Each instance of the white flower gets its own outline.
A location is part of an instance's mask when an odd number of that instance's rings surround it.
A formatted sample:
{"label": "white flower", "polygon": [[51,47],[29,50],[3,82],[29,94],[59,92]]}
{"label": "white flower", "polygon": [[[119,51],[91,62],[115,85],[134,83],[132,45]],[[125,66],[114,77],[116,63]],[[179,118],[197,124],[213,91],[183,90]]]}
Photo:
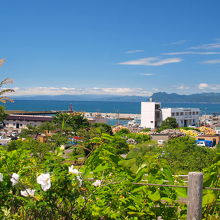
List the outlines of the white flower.
{"label": "white flower", "polygon": [[73,166],[72,164],[69,168],[68,166],[69,173],[78,175],[78,174],[82,173],[78,170],[73,168]]}
{"label": "white flower", "polygon": [[83,182],[82,178],[80,176],[76,176],[77,181],[78,180],[80,188],[82,186],[82,182]]}
{"label": "white flower", "polygon": [[65,145],[61,145],[60,148],[60,150],[65,150]]}
{"label": "white flower", "polygon": [[4,181],[3,180],[3,175],[4,174],[0,173],[0,182]]}
{"label": "white flower", "polygon": [[101,180],[97,180],[91,185],[95,186],[99,186],[97,187],[101,186]]}
{"label": "white flower", "polygon": [[46,174],[41,174],[41,175],[37,177],[37,183],[40,184],[43,191],[47,191],[51,186],[50,178],[50,174],[48,173]]}
{"label": "white flower", "polygon": [[15,173],[13,173],[12,176],[13,177],[9,180],[11,181],[13,186],[17,184],[19,180],[19,175]]}
{"label": "white flower", "polygon": [[35,191],[37,190],[32,190],[28,188],[29,189],[23,190],[25,191],[20,191],[21,195],[25,197],[30,197],[28,196],[34,197]]}

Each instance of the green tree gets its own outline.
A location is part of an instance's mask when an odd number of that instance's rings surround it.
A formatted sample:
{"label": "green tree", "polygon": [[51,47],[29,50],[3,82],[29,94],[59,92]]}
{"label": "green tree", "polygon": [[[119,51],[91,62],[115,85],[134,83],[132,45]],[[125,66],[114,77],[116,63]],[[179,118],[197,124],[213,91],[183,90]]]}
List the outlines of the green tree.
{"label": "green tree", "polygon": [[52,122],[44,122],[38,126],[39,130],[43,132],[43,133],[48,132],[48,133],[52,131],[56,130],[56,127],[54,123]]}
{"label": "green tree", "polygon": [[20,137],[24,138],[31,137],[35,139],[39,138],[38,137],[42,132],[42,130],[38,127],[40,126],[37,126],[27,125],[27,128],[23,129],[22,130],[20,134]]}
{"label": "green tree", "polygon": [[95,123],[91,125],[93,126],[91,127],[94,127],[100,129],[101,133],[107,133],[111,135],[113,134],[111,126],[105,123]]}
{"label": "green tree", "polygon": [[164,148],[164,156],[162,157],[165,157],[169,164],[175,172],[184,173],[186,173],[190,171],[201,171],[213,163],[213,159],[216,155],[216,151],[212,149],[210,149],[206,147],[200,147],[196,145],[195,140],[195,139],[188,136],[184,136],[186,137],[181,137],[170,139]]}
{"label": "green tree", "polygon": [[158,130],[159,132],[166,129],[173,129],[178,127],[178,124],[175,118],[171,117],[169,117],[165,119],[161,124],[160,128]]}
{"label": "green tree", "polygon": [[89,127],[89,123],[87,119],[81,114],[72,114],[64,113],[60,113],[55,116],[54,115],[53,121],[58,127],[59,128],[64,131],[71,131],[71,130],[75,132],[80,128]]}

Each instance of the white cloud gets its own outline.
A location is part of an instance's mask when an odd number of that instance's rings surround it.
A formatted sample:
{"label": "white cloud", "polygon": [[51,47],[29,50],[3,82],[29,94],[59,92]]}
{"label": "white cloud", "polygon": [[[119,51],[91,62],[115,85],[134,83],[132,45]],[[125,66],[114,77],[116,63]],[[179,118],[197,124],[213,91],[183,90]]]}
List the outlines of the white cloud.
{"label": "white cloud", "polygon": [[180,52],[174,52],[164,53],[161,55],[213,55],[220,54],[220,52],[203,52],[189,51],[182,51]]}
{"label": "white cloud", "polygon": [[220,63],[220,59],[216,59],[214,60],[208,60],[201,62],[204,64],[216,64]]}
{"label": "white cloud", "polygon": [[129,50],[124,53],[130,54],[137,53],[145,52],[143,51],[145,50],[139,50],[141,49],[137,50]]}
{"label": "white cloud", "polygon": [[142,88],[95,88],[97,87],[91,88],[77,88],[57,87],[42,87],[22,88],[16,87],[12,89],[16,90],[15,91],[15,93],[9,95],[17,96],[42,95],[74,95],[91,94],[95,94],[100,95],[98,94],[109,95],[130,95],[145,96],[149,96],[153,93]]}
{"label": "white cloud", "polygon": [[209,84],[205,83],[200,83],[198,86],[199,89],[204,89],[209,88]]}
{"label": "white cloud", "polygon": [[134,60],[124,62],[120,62],[119,64],[124,65],[137,65],[154,66],[159,66],[171,63],[176,63],[184,61],[180,58],[175,58],[161,59],[157,57],[147,57],[149,58],[145,58]]}
{"label": "white cloud", "polygon": [[198,86],[199,89],[202,90],[220,90],[220,84],[212,84],[204,83],[200,83]]}
{"label": "white cloud", "polygon": [[220,48],[220,44],[218,41],[217,43],[213,43],[200,45],[191,47],[188,49],[219,49]]}

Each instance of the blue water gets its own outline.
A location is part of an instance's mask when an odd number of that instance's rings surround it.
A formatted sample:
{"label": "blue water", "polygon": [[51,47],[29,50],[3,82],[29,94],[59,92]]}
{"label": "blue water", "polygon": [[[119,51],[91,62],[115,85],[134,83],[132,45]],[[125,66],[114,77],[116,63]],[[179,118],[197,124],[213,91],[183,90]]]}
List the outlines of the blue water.
{"label": "blue water", "polygon": [[[15,100],[15,103],[9,103],[5,104],[6,109],[11,110],[17,110],[36,111],[59,110],[68,110],[71,103],[74,111],[91,112],[101,112],[106,113],[104,112],[113,113],[127,113],[140,114],[141,106],[140,102],[121,102],[99,101],[57,101],[37,100]],[[179,107],[200,108],[202,114],[220,113],[220,104],[209,104],[175,103],[162,103],[162,108],[169,107]]]}

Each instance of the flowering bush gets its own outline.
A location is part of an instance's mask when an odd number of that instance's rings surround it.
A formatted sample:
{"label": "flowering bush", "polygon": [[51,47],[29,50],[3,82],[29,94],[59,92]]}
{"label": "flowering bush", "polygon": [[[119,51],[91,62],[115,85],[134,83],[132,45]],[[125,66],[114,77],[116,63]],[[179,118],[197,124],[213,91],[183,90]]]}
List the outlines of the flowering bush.
{"label": "flowering bush", "polygon": [[118,154],[113,142],[103,143],[92,152],[82,167],[78,167],[67,163],[59,151],[39,153],[32,154],[31,149],[17,148],[16,150],[8,151],[4,150],[0,151],[0,219],[108,219],[157,219],[160,215],[162,219],[184,219],[186,214],[186,207],[177,203],[178,198],[186,196],[186,189],[176,189],[160,186],[148,186],[134,183],[147,183],[166,184],[166,181],[173,185],[175,180],[166,162],[156,156],[150,156],[138,162],[134,170],[132,159],[128,160],[124,159]]}

